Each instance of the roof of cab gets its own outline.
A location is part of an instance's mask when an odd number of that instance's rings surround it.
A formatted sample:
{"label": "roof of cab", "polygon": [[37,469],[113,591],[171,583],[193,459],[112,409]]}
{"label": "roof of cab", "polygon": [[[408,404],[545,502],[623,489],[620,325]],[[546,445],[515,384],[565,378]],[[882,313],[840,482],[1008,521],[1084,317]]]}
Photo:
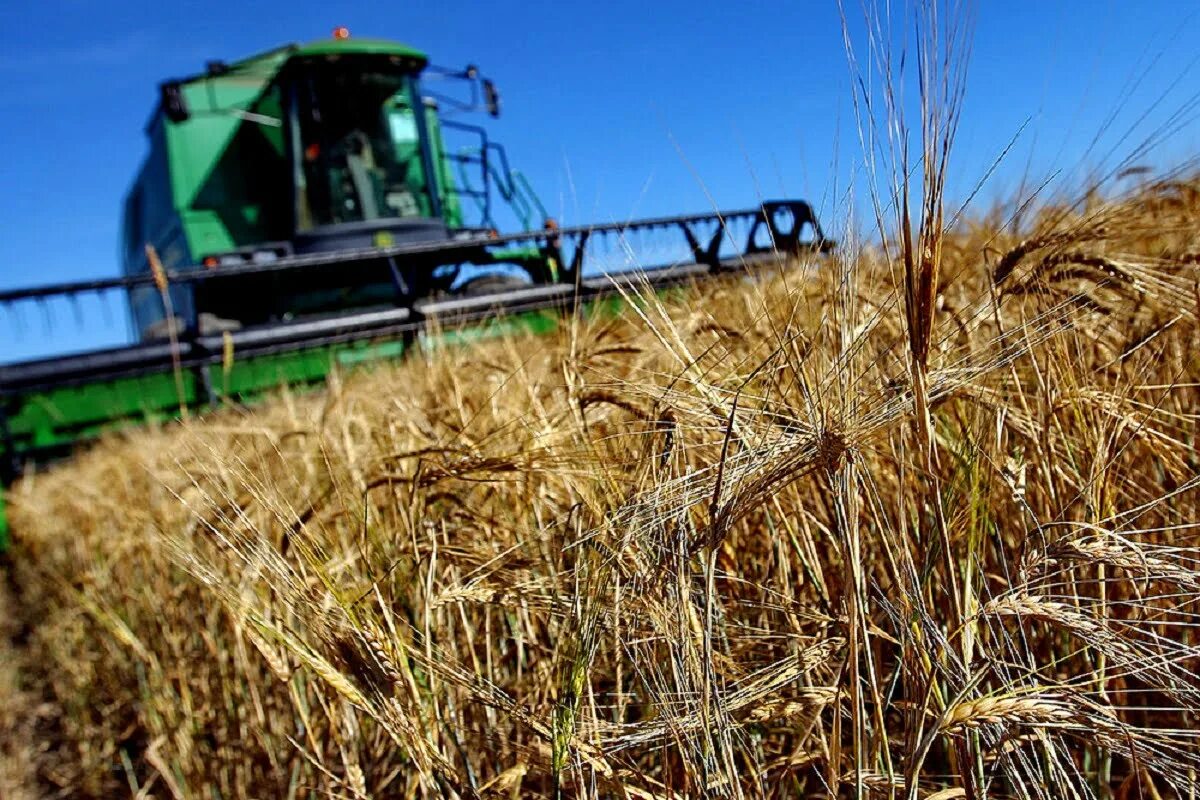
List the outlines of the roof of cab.
{"label": "roof of cab", "polygon": [[288,44],[229,63],[211,62],[205,72],[188,77],[168,80],[166,84],[184,84],[231,75],[262,74],[263,70],[272,73],[294,58],[351,56],[358,55],[390,57],[407,61],[418,73],[428,65],[428,58],[426,54],[407,45],[389,40],[373,38],[331,38],[303,44]]}
{"label": "roof of cab", "polygon": [[361,55],[378,55],[395,56],[419,62],[422,67],[429,62],[426,54],[407,45],[390,40],[369,38],[331,38],[295,46],[291,51],[291,56],[312,56]]}

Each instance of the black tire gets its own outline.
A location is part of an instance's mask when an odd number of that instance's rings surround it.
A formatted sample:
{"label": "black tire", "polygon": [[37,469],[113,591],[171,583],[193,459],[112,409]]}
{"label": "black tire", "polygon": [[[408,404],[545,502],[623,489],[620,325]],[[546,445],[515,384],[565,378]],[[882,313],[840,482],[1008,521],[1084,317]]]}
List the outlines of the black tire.
{"label": "black tire", "polygon": [[532,282],[528,279],[520,276],[504,274],[486,274],[472,278],[453,290],[452,295],[456,297],[472,297],[509,292],[516,290],[529,288],[533,286]]}

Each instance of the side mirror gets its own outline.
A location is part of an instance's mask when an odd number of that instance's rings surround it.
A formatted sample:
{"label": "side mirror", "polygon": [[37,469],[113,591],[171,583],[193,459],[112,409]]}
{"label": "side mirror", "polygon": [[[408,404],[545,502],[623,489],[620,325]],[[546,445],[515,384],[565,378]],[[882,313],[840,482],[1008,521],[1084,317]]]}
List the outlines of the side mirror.
{"label": "side mirror", "polygon": [[190,113],[179,82],[172,81],[160,84],[160,101],[164,113],[171,122],[179,123],[189,119]]}
{"label": "side mirror", "polygon": [[489,114],[494,118],[498,118],[500,114],[501,102],[500,95],[493,82],[489,79],[484,79],[482,83],[486,107]]}

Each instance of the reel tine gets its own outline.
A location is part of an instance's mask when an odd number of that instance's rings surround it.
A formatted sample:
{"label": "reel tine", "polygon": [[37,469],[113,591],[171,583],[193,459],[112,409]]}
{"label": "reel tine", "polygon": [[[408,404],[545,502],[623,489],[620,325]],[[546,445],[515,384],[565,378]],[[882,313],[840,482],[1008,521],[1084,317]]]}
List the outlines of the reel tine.
{"label": "reel tine", "polygon": [[603,229],[599,231],[600,235],[597,239],[596,256],[596,260],[599,266],[599,271],[606,273],[612,270],[612,241],[611,230],[607,229]]}
{"label": "reel tine", "polygon": [[43,313],[44,329],[45,335],[49,336],[53,328],[53,313],[49,301],[44,298],[39,298],[38,303]]}
{"label": "reel tine", "polygon": [[111,327],[113,319],[111,311],[109,298],[111,297],[111,293],[102,291],[97,291],[97,297],[98,303],[100,307],[103,320],[106,327]]}
{"label": "reel tine", "polygon": [[10,304],[10,308],[17,339],[23,340],[25,332],[24,317],[19,303],[15,302]]}

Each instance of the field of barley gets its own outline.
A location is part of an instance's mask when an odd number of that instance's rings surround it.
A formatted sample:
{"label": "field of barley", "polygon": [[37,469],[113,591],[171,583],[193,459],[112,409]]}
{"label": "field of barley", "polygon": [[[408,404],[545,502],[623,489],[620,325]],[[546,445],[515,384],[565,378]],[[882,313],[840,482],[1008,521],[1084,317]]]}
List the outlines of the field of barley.
{"label": "field of barley", "polygon": [[69,462],[26,477],[9,495],[16,544],[6,567],[8,643],[0,685],[0,735],[11,796],[268,798],[497,797],[665,798],[697,797],[1194,798],[1199,767],[1200,461],[1197,454],[1200,180],[1175,174],[1030,204],[1021,199],[935,230],[861,246],[854,240],[778,271],[714,280],[665,298],[643,297],[618,318],[565,318],[557,336],[501,338],[456,346],[342,377],[321,393],[284,393],[268,403],[108,439]]}

